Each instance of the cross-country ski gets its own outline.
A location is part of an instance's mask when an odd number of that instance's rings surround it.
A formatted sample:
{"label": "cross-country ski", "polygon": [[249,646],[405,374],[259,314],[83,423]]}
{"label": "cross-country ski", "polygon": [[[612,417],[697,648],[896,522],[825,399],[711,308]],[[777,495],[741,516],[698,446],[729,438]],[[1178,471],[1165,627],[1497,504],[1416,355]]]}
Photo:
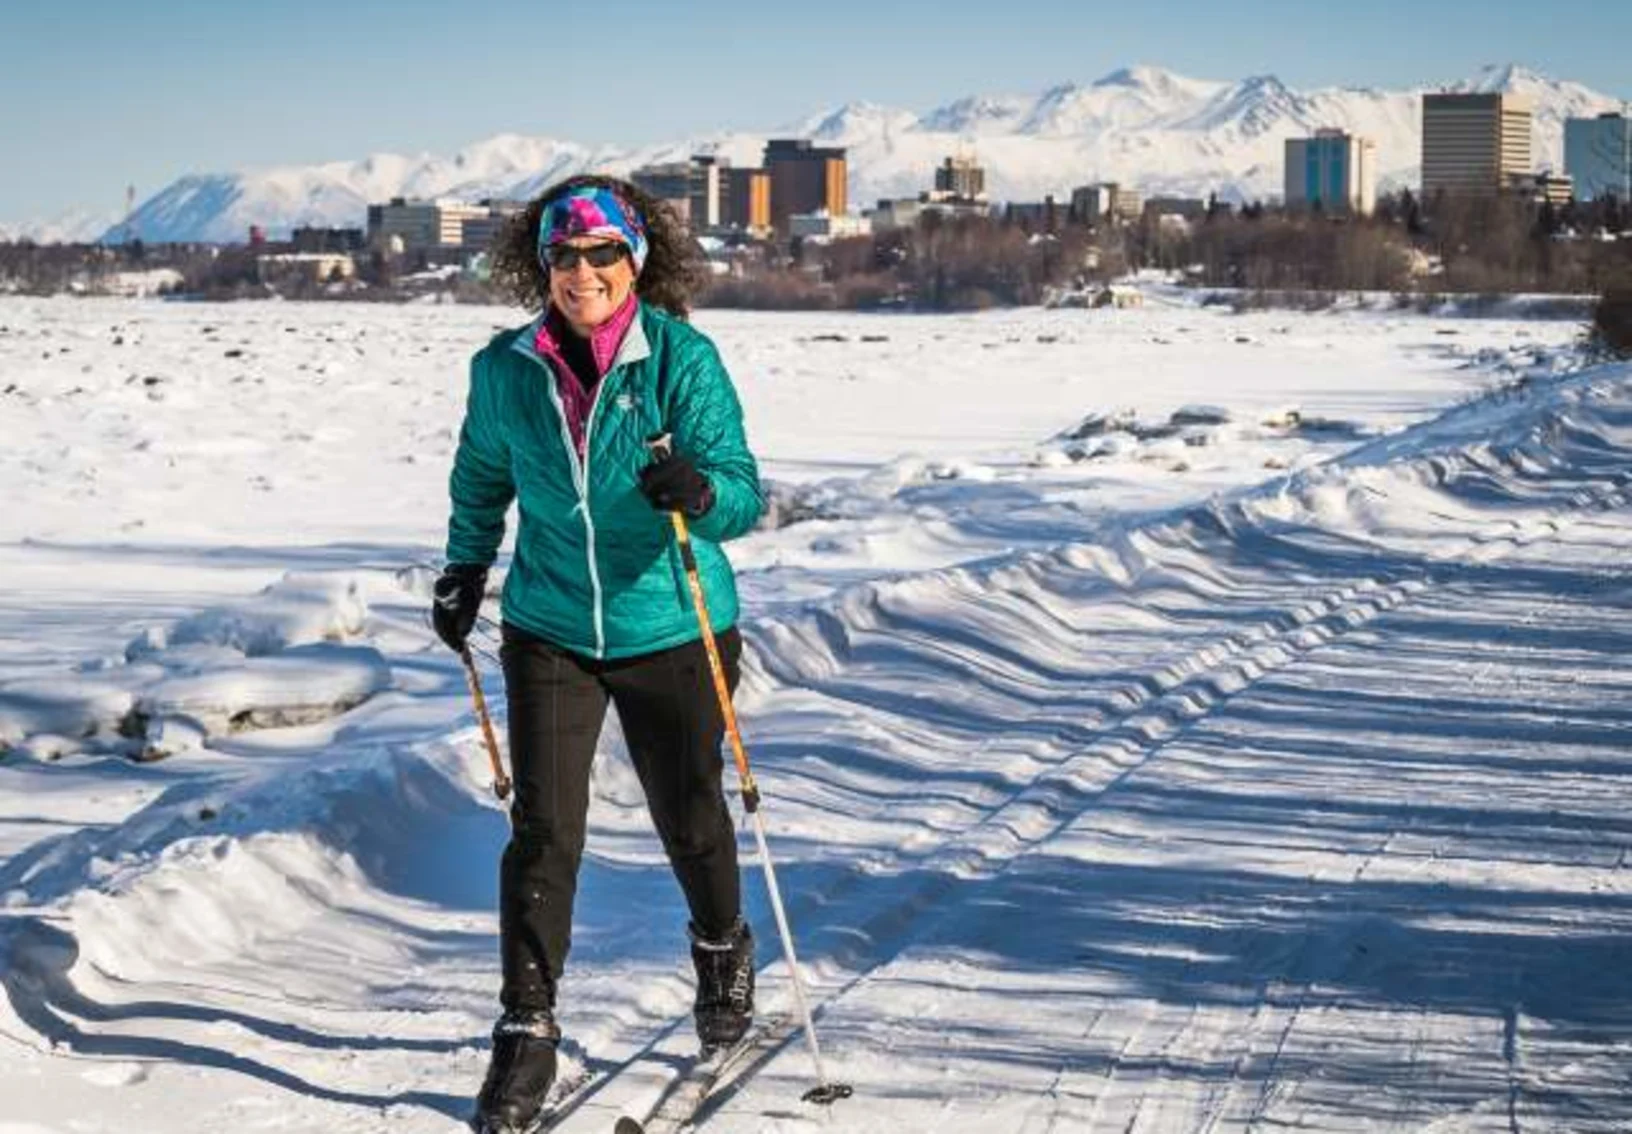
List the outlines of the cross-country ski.
{"label": "cross-country ski", "polygon": [[717,1088],[767,1057],[793,1033],[794,1024],[787,1016],[775,1016],[758,1023],[737,1042],[702,1051],[684,1064],[675,1079],[667,1085],[654,1106],[640,1116],[621,1115],[615,1125],[614,1134],[676,1134],[695,1122],[700,1110]]}

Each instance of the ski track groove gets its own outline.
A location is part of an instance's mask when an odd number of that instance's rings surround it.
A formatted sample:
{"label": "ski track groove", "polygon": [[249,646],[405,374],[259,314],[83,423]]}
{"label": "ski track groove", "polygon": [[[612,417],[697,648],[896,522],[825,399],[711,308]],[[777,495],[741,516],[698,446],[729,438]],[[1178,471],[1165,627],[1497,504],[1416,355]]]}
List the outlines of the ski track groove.
{"label": "ski track groove", "polygon": [[[1275,1033],[1273,1044],[1266,1058],[1262,1072],[1255,1077],[1259,1087],[1254,1094],[1243,1123],[1245,1129],[1251,1131],[1263,1120],[1280,1084],[1277,1073],[1290,1038],[1305,1013],[1309,985],[1296,985],[1296,991],[1284,1020]],[[1271,996],[1270,988],[1277,987],[1279,982],[1265,988],[1265,999],[1261,1001],[1249,1031],[1249,1043],[1232,1070],[1227,1092],[1220,1108],[1215,1112],[1206,1129],[1210,1134],[1226,1116],[1228,1106],[1233,1099],[1237,1088],[1245,1084],[1255,1056],[1253,1042],[1263,1029],[1263,1023],[1258,1017],[1263,1008],[1267,1007]]]}
{"label": "ski track groove", "polygon": [[1084,1130],[1094,1130],[1099,1121],[1107,1099],[1114,1095],[1118,1082],[1128,1065],[1128,1056],[1141,1041],[1160,1010],[1160,1001],[1147,997],[1145,1010],[1134,1027],[1129,1031],[1116,1055],[1110,1060],[1100,1077],[1100,1089],[1095,1092]]}
{"label": "ski track groove", "polygon": [[[1265,1011],[1278,1012],[1280,1004],[1287,1004],[1285,1019],[1276,1031],[1272,1048],[1261,1073],[1257,1075],[1258,1087],[1244,1125],[1250,1131],[1263,1121],[1266,1108],[1281,1085],[1276,1075],[1290,1040],[1307,1007],[1318,980],[1315,947],[1330,948],[1329,940],[1318,941],[1306,935],[1302,937],[1283,974],[1269,977],[1260,987],[1241,1053],[1234,1064],[1219,1106],[1213,1110],[1205,1130],[1211,1132],[1226,1116],[1226,1112],[1238,1089],[1246,1084],[1246,1074],[1252,1064],[1255,1043],[1265,1024]],[[1350,877],[1350,885],[1360,882],[1374,863],[1389,853],[1402,834],[1409,830],[1409,826],[1392,828],[1375,846],[1361,856]]]}
{"label": "ski track groove", "polygon": [[[1067,1104],[1065,1100],[1067,1086],[1076,1069],[1072,1062],[1064,1062],[1059,1064],[1049,1085],[1043,1095],[1049,1104],[1049,1111],[1043,1123],[1042,1134],[1051,1134],[1060,1127]],[[1078,1046],[1086,1050],[1110,1016],[1108,1009],[1102,1006],[1094,1010],[1093,1017],[1078,1038]]]}
{"label": "ski track groove", "polygon": [[[1166,1024],[1162,1030],[1160,1043],[1145,1051],[1131,1053],[1133,1058],[1148,1065],[1148,1071],[1138,1077],[1139,1089],[1130,1100],[1132,1110],[1123,1128],[1124,1134],[1139,1134],[1147,1130],[1155,1134],[1182,1128],[1182,1116],[1193,1108],[1190,1098],[1176,1098],[1162,1087],[1171,1081],[1171,1069],[1186,1049],[1182,1042],[1194,1029],[1201,1011],[1194,1000],[1175,1005],[1164,1000],[1162,1016],[1180,1014],[1181,1019]],[[1180,1114],[1170,1114],[1176,1108]],[[1150,1113],[1147,1127],[1147,1109]]]}

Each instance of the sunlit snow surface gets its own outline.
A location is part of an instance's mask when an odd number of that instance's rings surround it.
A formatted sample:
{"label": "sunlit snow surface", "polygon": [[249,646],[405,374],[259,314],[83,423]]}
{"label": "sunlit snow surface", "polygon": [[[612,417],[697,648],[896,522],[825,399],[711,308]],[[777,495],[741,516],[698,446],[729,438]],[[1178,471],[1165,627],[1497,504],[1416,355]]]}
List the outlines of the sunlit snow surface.
{"label": "sunlit snow surface", "polygon": [[[706,1131],[1622,1130],[1632,1125],[1632,703],[1632,369],[1579,369],[1570,324],[1381,313],[1233,315],[1156,296],[1144,310],[932,317],[700,314],[734,372],[780,525],[736,543],[750,652],[739,705],[830,1071],[858,1093],[826,1114],[798,1102],[813,1073],[805,1046],[791,1041],[705,1110]],[[458,669],[423,623],[469,352],[517,316],[497,309],[9,301],[0,312],[0,984],[0,1132],[456,1131],[480,1079],[496,989],[496,857],[506,835]],[[683,913],[613,727],[600,762],[563,1013],[565,1076],[596,1075],[557,1128],[598,1132],[657,1097],[688,1029]],[[747,880],[767,1011],[790,1005],[775,929],[751,855]]]}

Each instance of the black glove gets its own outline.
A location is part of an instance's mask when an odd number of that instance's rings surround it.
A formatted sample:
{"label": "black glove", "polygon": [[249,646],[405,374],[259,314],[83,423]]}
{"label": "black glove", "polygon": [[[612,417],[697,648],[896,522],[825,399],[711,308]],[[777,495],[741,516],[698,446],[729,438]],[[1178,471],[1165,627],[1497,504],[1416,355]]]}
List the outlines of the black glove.
{"label": "black glove", "polygon": [[432,623],[437,634],[450,649],[459,652],[473,628],[485,593],[487,569],[481,566],[464,564],[449,564],[435,583],[432,610]]}
{"label": "black glove", "polygon": [[686,458],[678,454],[671,454],[646,466],[640,473],[640,489],[654,508],[662,512],[680,511],[690,518],[695,519],[705,514],[714,504],[714,491],[708,479]]}

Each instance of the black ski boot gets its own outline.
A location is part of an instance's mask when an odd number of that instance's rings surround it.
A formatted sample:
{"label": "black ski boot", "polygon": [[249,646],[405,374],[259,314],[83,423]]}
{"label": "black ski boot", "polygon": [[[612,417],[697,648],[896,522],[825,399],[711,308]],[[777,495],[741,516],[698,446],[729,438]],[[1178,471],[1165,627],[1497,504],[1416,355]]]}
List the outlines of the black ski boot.
{"label": "black ski boot", "polygon": [[477,1103],[477,1112],[471,1124],[476,1134],[525,1134],[540,1127],[545,1100],[556,1074],[557,1050],[561,1034],[550,1009],[507,1011],[494,1026],[492,1058]]}
{"label": "black ski boot", "polygon": [[696,1028],[703,1047],[708,1049],[737,1043],[747,1031],[752,1021],[755,980],[754,949],[751,933],[746,923],[740,919],[722,939],[712,941],[699,936],[694,926],[688,928],[691,938],[691,951],[697,975],[697,988],[694,1010]]}

